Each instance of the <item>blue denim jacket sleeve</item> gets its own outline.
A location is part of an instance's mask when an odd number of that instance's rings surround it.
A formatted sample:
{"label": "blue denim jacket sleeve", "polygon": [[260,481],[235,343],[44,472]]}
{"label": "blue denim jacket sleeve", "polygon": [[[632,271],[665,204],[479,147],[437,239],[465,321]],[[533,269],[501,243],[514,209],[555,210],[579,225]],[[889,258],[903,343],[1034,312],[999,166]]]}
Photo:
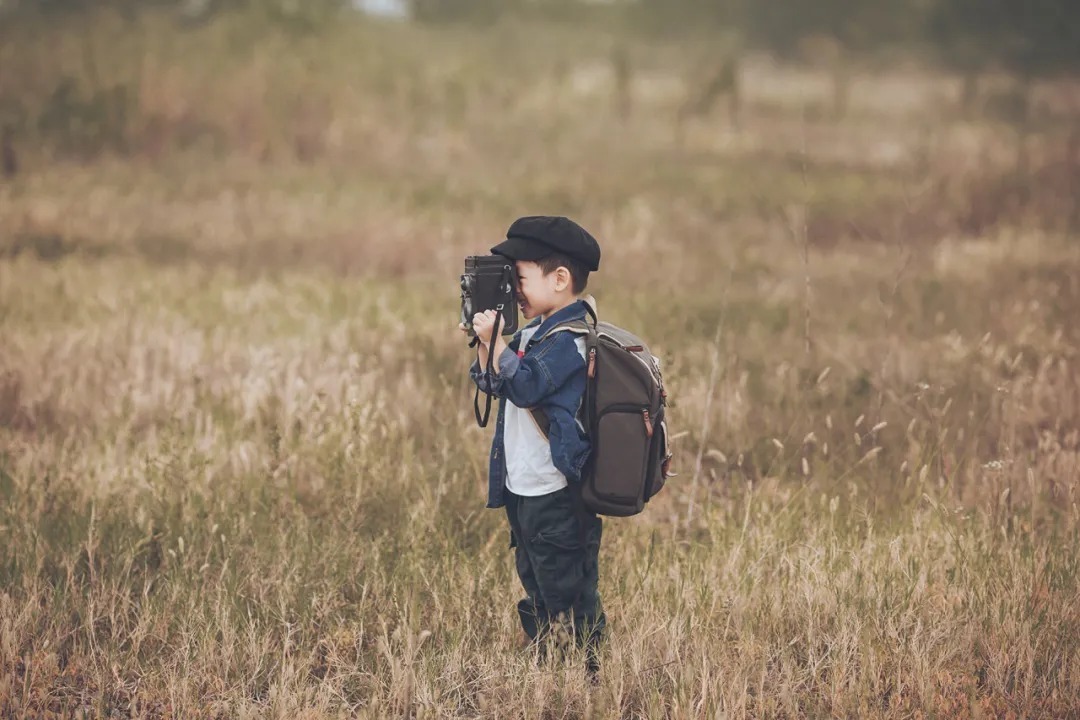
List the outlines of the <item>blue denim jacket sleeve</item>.
{"label": "blue denim jacket sleeve", "polygon": [[555,392],[576,374],[585,369],[585,362],[578,352],[573,334],[562,332],[543,339],[534,350],[519,358],[516,352],[508,348],[498,357],[498,368],[492,383],[495,393],[501,397],[505,397],[519,407],[528,408],[535,406]]}
{"label": "blue denim jacket sleeve", "polygon": [[480,367],[478,360],[475,359],[469,371],[470,377],[475,384],[479,387],[480,391],[492,395],[497,394],[493,387],[492,380],[484,369]]}
{"label": "blue denim jacket sleeve", "polygon": [[[504,397],[500,391],[502,380],[501,376],[497,372],[493,377],[489,377],[486,369],[480,366],[478,359],[475,359],[472,364],[469,371],[470,378],[479,387],[480,391],[485,393],[499,397]],[[516,359],[516,351],[518,344],[518,337],[516,334],[508,344],[508,350],[512,352]]]}

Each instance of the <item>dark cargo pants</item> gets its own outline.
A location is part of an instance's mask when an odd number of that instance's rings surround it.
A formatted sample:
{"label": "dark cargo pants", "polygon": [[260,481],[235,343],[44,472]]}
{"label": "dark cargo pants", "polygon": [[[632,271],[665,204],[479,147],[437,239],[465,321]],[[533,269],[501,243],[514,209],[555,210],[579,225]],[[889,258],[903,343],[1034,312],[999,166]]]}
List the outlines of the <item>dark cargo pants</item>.
{"label": "dark cargo pants", "polygon": [[525,633],[537,644],[552,637],[556,642],[573,639],[578,645],[587,647],[589,668],[594,670],[598,667],[597,652],[606,623],[598,590],[598,559],[602,530],[601,518],[583,511],[574,488],[568,487],[550,494],[533,497],[519,496],[506,491],[505,507],[512,533],[511,547],[515,547],[516,570],[528,597],[518,602],[518,614]]}

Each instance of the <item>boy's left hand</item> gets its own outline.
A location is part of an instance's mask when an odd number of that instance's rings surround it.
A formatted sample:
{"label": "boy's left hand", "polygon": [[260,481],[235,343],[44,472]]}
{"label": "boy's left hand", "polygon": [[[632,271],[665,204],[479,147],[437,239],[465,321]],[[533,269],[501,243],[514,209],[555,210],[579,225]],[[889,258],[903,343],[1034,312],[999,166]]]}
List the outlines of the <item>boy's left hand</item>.
{"label": "boy's left hand", "polygon": [[478,313],[474,315],[472,324],[474,332],[481,342],[486,345],[490,345],[492,337],[492,333],[497,315],[497,311],[493,310],[488,310],[483,313]]}

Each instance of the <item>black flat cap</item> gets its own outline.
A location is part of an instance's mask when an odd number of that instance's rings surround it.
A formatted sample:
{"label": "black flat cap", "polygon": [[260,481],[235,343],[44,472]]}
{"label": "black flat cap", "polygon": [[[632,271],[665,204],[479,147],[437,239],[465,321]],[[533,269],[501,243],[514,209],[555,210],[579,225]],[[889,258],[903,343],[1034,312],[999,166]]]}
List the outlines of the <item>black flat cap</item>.
{"label": "black flat cap", "polygon": [[507,240],[490,249],[492,253],[502,255],[513,260],[538,260],[553,253],[560,253],[580,262],[587,270],[594,271],[598,270],[601,252],[597,240],[577,223],[563,216],[527,216],[514,220],[507,232]]}

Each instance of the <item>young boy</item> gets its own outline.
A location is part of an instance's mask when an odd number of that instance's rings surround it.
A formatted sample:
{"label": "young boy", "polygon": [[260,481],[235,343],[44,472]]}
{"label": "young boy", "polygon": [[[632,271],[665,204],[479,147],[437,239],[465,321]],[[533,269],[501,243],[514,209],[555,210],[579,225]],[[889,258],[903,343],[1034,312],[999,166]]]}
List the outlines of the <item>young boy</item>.
{"label": "young boy", "polygon": [[[472,326],[479,340],[477,359],[469,373],[480,389],[500,399],[489,463],[488,508],[506,507],[517,571],[527,596],[517,607],[523,630],[534,644],[550,639],[564,647],[572,641],[587,648],[587,669],[592,676],[598,670],[597,649],[606,624],[598,591],[598,559],[602,522],[581,505],[578,484],[591,447],[577,416],[585,392],[587,370],[583,337],[570,332],[547,333],[562,322],[586,318],[586,300],[582,297],[590,271],[597,271],[601,254],[597,241],[579,225],[564,217],[533,216],[516,219],[507,232],[507,239],[490,251],[508,258],[516,264],[518,301],[527,325],[507,344],[501,336],[492,338],[495,311],[475,315]],[[539,407],[549,420],[547,438],[529,410]],[[489,353],[494,353],[493,375],[485,373]]]}

